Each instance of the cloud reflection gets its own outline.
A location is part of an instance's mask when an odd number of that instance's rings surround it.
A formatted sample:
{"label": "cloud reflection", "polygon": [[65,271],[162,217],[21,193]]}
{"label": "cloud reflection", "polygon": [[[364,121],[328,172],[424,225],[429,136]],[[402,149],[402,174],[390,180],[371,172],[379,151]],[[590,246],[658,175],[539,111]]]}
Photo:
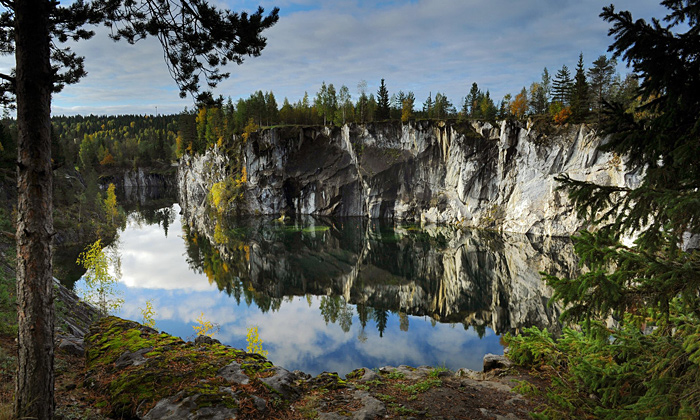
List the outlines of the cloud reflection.
{"label": "cloud reflection", "polygon": [[[485,339],[480,340],[473,330],[464,330],[462,323],[454,327],[447,324],[431,325],[430,318],[408,316],[409,332],[401,331],[399,316],[388,311],[387,325],[381,338],[373,319],[369,319],[363,331],[356,306],[343,303],[353,316],[347,333],[340,325],[340,320],[326,323],[322,314],[321,304],[325,296],[301,297],[284,298],[279,309],[262,312],[255,304],[247,305],[243,300],[239,303],[209,283],[205,275],[194,273],[185,260],[185,242],[176,235],[165,236],[160,226],[135,223],[131,221],[118,242],[123,277],[118,285],[126,302],[117,315],[138,321],[142,319],[141,310],[150,299],[156,312],[155,319],[157,328],[187,339],[193,337],[195,320],[203,313],[206,319],[218,325],[220,329],[216,337],[224,343],[240,348],[246,348],[247,327],[258,326],[264,349],[269,350],[269,357],[275,364],[293,370],[298,369],[315,375],[323,371],[333,371],[345,374],[358,367],[379,367],[387,365],[438,365],[456,369],[460,367],[481,369],[481,358],[485,352],[502,352],[497,336],[488,330]],[[179,212],[175,211],[177,216],[173,225],[180,225]]]}

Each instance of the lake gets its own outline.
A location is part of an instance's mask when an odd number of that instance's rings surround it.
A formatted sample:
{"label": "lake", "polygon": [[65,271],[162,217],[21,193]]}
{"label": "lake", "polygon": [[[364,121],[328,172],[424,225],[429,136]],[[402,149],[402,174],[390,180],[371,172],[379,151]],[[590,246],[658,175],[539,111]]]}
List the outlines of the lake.
{"label": "lake", "polygon": [[[256,325],[269,359],[277,365],[315,375],[327,370],[343,375],[359,367],[373,368],[388,365],[427,365],[480,370],[485,353],[503,354],[500,335],[534,325],[558,331],[558,308],[546,305],[551,292],[541,280],[540,270],[568,276],[576,271],[570,240],[440,227],[403,226],[360,218],[340,219],[299,218],[280,221],[268,216],[236,220],[214,215],[204,228],[183,224],[177,203],[159,208],[130,212],[126,228],[115,243],[105,250],[114,260],[113,274],[120,276],[118,289],[126,303],[116,315],[141,322],[141,310],[150,300],[155,310],[156,328],[192,340],[197,318],[201,316],[219,326],[215,337],[223,343],[245,350],[247,329]],[[74,285],[77,291],[84,285],[81,279]]]}

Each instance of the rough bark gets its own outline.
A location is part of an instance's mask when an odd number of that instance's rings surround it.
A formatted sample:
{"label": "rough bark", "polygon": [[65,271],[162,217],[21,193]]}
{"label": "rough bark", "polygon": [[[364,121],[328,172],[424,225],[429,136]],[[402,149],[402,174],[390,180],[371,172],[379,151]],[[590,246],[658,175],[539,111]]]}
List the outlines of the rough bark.
{"label": "rough bark", "polygon": [[52,262],[51,240],[53,235],[51,149],[50,144],[50,111],[52,76],[50,57],[49,19],[51,2],[47,0],[23,0],[14,2],[15,21],[17,118],[18,126],[18,204],[17,236],[18,366],[15,399],[15,414],[17,418],[53,419],[54,406],[53,338],[54,330]]}

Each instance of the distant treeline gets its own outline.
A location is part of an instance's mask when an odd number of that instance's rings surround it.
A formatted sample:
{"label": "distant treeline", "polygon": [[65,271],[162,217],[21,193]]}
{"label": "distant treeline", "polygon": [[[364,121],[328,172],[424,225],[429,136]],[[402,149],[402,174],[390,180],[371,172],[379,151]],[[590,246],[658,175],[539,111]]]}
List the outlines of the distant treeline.
{"label": "distant treeline", "polygon": [[401,90],[391,94],[383,78],[376,94],[367,91],[367,82],[361,81],[358,85],[355,100],[345,84],[338,89],[334,85],[323,82],[319,91],[312,97],[305,91],[303,98],[293,103],[285,97],[280,107],[273,92],[258,91],[235,102],[230,99],[206,97],[198,104],[197,111],[184,112],[179,119],[176,151],[177,157],[187,152],[202,152],[215,143],[220,145],[234,134],[246,134],[265,126],[288,125],[341,125],[347,123],[365,123],[390,120],[441,119],[481,120],[520,119],[534,117],[554,124],[575,123],[598,123],[602,115],[604,102],[618,102],[632,113],[640,104],[638,97],[638,81],[632,74],[622,78],[616,71],[616,60],[602,55],[587,69],[581,53],[573,75],[565,64],[552,78],[547,68],[543,69],[541,80],[532,83],[515,95],[508,94],[496,103],[488,90],[484,91],[474,82],[457,106],[441,92],[430,93],[419,109],[414,92]]}
{"label": "distant treeline", "polygon": [[[431,92],[419,108],[414,92],[400,90],[391,94],[383,78],[376,93],[368,91],[366,80],[358,83],[355,98],[345,84],[339,88],[324,81],[313,97],[307,93],[295,103],[285,98],[280,107],[273,92],[258,91],[235,102],[203,95],[192,110],[186,110],[179,115],[153,116],[126,115],[120,116],[78,116],[53,118],[54,165],[95,169],[98,173],[113,167],[137,167],[172,161],[186,152],[201,153],[213,144],[238,148],[233,134],[245,136],[261,127],[281,125],[341,125],[347,123],[366,123],[391,120],[440,119],[482,120],[519,119],[534,117],[556,124],[600,121],[603,103],[610,100],[620,103],[632,113],[641,104],[638,99],[638,82],[632,74],[623,79],[616,71],[616,60],[602,55],[587,69],[581,54],[573,74],[565,64],[553,77],[545,67],[540,78],[514,96],[509,93],[496,103],[488,90],[484,91],[474,82],[456,105],[443,93]],[[0,127],[0,158],[3,166],[14,165],[16,149],[14,120],[5,119]]]}
{"label": "distant treeline", "polygon": [[[100,172],[113,167],[130,168],[168,162],[175,159],[174,149],[178,116],[142,116],[138,115],[104,116],[88,116],[61,116],[52,118],[52,156],[55,167],[67,166],[71,168],[76,167],[82,171],[89,170]],[[4,167],[14,166],[16,159],[16,124],[14,120],[6,119],[0,125],[0,160]]]}

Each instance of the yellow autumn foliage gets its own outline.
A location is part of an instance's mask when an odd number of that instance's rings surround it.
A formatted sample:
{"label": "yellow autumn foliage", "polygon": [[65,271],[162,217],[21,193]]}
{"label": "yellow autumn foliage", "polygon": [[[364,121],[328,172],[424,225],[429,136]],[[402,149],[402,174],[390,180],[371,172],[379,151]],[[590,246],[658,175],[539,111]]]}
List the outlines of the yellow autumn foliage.
{"label": "yellow autumn foliage", "polygon": [[201,312],[199,317],[195,320],[196,324],[193,327],[196,336],[202,335],[203,336],[213,337],[218,331],[218,326],[213,323],[205,318],[204,312]]}
{"label": "yellow autumn foliage", "polygon": [[257,326],[252,326],[254,327],[247,328],[247,341],[248,345],[246,351],[250,353],[255,353],[260,355],[267,358],[268,351],[263,349],[262,345],[264,341],[260,339]]}
{"label": "yellow autumn foliage", "polygon": [[155,328],[156,325],[154,317],[156,313],[151,300],[147,300],[145,303],[145,308],[139,308],[141,312],[142,316],[142,324],[151,328]]}
{"label": "yellow autumn foliage", "polygon": [[209,196],[210,204],[220,213],[224,213],[233,202],[243,198],[243,189],[247,181],[247,172],[244,166],[241,171],[240,176],[236,178],[232,177],[216,183],[212,185]]}

